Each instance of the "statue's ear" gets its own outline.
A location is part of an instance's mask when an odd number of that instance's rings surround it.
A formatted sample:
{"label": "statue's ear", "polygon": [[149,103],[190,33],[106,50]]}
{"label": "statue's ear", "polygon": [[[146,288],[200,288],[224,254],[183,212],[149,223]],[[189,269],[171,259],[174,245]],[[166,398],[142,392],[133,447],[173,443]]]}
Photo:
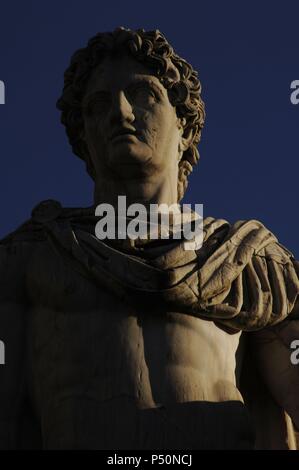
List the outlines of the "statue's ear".
{"label": "statue's ear", "polygon": [[179,153],[185,152],[191,146],[193,138],[193,133],[192,129],[186,130],[185,127],[186,123],[186,119],[184,118],[180,118],[179,121],[179,127],[181,131],[181,135],[179,143]]}

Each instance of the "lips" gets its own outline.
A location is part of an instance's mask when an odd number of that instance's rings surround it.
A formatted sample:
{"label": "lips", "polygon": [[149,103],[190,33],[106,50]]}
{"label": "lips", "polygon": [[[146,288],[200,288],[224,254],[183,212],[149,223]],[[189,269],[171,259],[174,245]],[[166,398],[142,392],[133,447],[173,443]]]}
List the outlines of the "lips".
{"label": "lips", "polygon": [[121,129],[117,129],[111,134],[110,139],[112,141],[118,139],[126,138],[130,138],[130,136],[136,136],[137,134],[136,130],[131,128],[119,128]]}

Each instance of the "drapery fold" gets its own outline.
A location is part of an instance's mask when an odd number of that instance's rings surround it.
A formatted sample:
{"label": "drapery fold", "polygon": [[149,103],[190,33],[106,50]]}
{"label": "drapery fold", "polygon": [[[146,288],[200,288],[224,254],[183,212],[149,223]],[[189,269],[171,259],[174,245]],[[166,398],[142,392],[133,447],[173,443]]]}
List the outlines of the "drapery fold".
{"label": "drapery fold", "polygon": [[260,222],[255,220],[241,221],[231,225],[225,220],[208,217],[203,220],[203,244],[198,250],[185,250],[185,240],[97,240],[94,232],[98,217],[94,217],[94,209],[62,209],[55,212],[49,204],[43,212],[26,223],[6,241],[34,237],[47,239],[76,269],[128,302],[142,305],[157,312],[163,310],[175,311],[224,324],[236,330],[253,331],[283,321],[298,305],[297,298],[299,293],[298,266],[292,254],[278,242],[275,236]]}

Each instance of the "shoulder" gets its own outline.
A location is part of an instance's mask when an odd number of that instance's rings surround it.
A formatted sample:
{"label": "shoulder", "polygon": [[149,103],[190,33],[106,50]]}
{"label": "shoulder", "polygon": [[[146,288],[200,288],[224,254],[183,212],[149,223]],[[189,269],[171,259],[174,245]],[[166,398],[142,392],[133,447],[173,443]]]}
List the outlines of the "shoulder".
{"label": "shoulder", "polygon": [[44,260],[49,260],[53,254],[53,246],[56,246],[58,241],[62,248],[70,249],[69,243],[70,230],[77,227],[88,228],[90,224],[95,223],[91,220],[94,215],[94,208],[65,208],[56,200],[49,199],[42,201],[35,205],[31,212],[31,217],[14,231],[3,238],[0,242],[0,297],[23,291],[28,277],[33,266],[38,267],[41,273],[45,270]]}
{"label": "shoulder", "polygon": [[0,240],[0,248],[4,247],[19,246],[26,242],[30,245],[33,245],[37,242],[45,240],[47,237],[47,228],[52,222],[57,221],[58,223],[63,221],[80,219],[85,216],[89,216],[93,213],[91,208],[64,208],[59,201],[48,199],[49,200],[44,200],[35,205],[31,212],[31,217],[15,230]]}
{"label": "shoulder", "polygon": [[22,224],[15,230],[0,240],[0,300],[14,299],[17,302],[26,295],[26,275],[29,263],[38,247],[47,239],[47,235],[43,223],[45,216],[48,211],[48,219],[55,206],[56,201],[42,201],[34,207],[31,213],[31,217]]}
{"label": "shoulder", "polygon": [[206,289],[217,282],[220,287],[224,285],[229,286],[232,297],[236,288],[239,294],[235,298],[238,305],[242,303],[245,314],[243,315],[247,330],[261,328],[269,324],[273,324],[281,321],[289,315],[295,307],[299,294],[299,266],[291,252],[280,243],[275,235],[261,222],[257,220],[241,220],[229,225],[226,221],[216,221],[211,218],[210,223],[215,229],[211,230],[209,224],[206,224],[210,232],[209,238],[205,240],[203,247],[213,247],[211,251],[206,250],[209,256],[207,263],[208,283]]}
{"label": "shoulder", "polygon": [[295,297],[299,290],[299,281],[298,277],[299,271],[299,265],[292,252],[282,245],[276,236],[260,221],[253,219],[251,220],[239,221],[230,227],[230,238],[238,247],[239,251],[249,252],[251,257],[253,267],[260,271],[264,271],[264,274],[272,284],[281,286],[284,284],[289,295],[292,290]]}
{"label": "shoulder", "polygon": [[234,223],[230,223],[225,220],[208,217],[203,220],[204,240],[206,241],[210,238],[217,238],[219,248],[224,244],[233,249],[239,246],[239,251],[245,252],[246,251],[251,252],[251,256],[255,255],[267,258],[271,258],[277,262],[286,263],[295,258],[293,254],[285,247],[281,244],[273,232],[266,227],[261,221],[255,219],[243,220],[239,220]]}
{"label": "shoulder", "polygon": [[261,222],[257,220],[239,221],[234,226],[240,242],[239,249],[245,252],[249,250],[252,254],[249,262],[245,268],[247,286],[250,286],[252,293],[254,289],[259,291],[258,298],[261,302],[262,307],[265,312],[266,305],[271,306],[271,321],[273,324],[278,323],[296,310],[298,304],[299,288],[299,264],[295,259],[293,253],[280,243],[277,237]]}
{"label": "shoulder", "polygon": [[241,246],[247,247],[252,250],[252,254],[272,260],[282,264],[288,263],[292,260],[294,260],[294,256],[291,251],[287,249],[284,245],[282,245],[274,233],[260,221],[255,219],[251,219],[247,220],[240,220],[230,226],[229,236],[233,242]]}

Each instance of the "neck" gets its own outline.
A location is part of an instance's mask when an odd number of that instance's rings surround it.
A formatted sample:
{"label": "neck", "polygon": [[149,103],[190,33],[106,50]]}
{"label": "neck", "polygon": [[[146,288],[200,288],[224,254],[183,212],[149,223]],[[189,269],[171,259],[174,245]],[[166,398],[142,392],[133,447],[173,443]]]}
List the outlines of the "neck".
{"label": "neck", "polygon": [[95,205],[106,203],[110,204],[116,208],[118,201],[118,196],[126,196],[127,205],[135,203],[141,203],[147,207],[151,204],[166,204],[169,206],[177,203],[177,176],[175,177],[170,174],[163,178],[157,178],[157,174],[154,178],[148,178],[144,180],[137,179],[135,180],[108,180],[100,179],[95,182],[94,199]]}

